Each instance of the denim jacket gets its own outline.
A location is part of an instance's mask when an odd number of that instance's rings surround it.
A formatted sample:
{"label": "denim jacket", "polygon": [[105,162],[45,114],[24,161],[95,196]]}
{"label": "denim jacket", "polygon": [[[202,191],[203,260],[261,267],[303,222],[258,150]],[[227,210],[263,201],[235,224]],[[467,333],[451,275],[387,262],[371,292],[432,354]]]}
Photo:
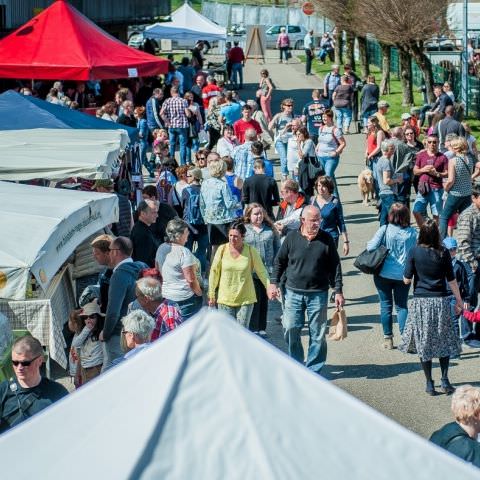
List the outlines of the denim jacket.
{"label": "denim jacket", "polygon": [[236,217],[237,201],[234,197],[224,177],[221,179],[212,177],[205,180],[202,184],[200,198],[200,209],[206,224],[224,224],[234,220]]}
{"label": "denim jacket", "polygon": [[375,234],[373,238],[367,243],[367,251],[373,251],[381,245],[385,245],[389,250],[381,271],[380,276],[385,278],[397,280],[403,280],[404,269],[408,253],[416,244],[417,238],[417,231],[412,227],[407,227],[403,228],[397,225],[390,224],[381,227]]}
{"label": "denim jacket", "polygon": [[251,224],[247,224],[246,227],[247,232],[244,240],[247,244],[256,248],[260,254],[262,260],[266,267],[269,274],[271,275],[273,268],[274,259],[280,247],[280,239],[279,235],[274,233],[271,227],[265,224],[262,225],[262,229],[259,231],[255,230]]}

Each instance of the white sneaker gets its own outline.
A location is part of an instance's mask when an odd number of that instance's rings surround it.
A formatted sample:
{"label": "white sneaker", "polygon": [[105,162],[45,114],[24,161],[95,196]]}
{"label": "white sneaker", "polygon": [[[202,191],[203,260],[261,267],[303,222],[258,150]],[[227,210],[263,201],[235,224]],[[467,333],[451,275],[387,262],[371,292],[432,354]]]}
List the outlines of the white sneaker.
{"label": "white sneaker", "polygon": [[267,338],[267,334],[265,330],[260,330],[258,333],[259,336],[263,338]]}

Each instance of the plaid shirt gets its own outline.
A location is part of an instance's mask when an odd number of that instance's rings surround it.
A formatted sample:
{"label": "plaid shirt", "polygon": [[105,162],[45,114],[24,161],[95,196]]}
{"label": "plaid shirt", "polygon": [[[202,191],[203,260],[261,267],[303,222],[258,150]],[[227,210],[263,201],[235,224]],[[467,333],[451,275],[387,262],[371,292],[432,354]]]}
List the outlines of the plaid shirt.
{"label": "plaid shirt", "polygon": [[469,264],[471,268],[475,269],[478,268],[480,257],[480,211],[475,205],[471,205],[460,214],[457,221],[457,238],[458,246],[457,250],[458,258],[462,261]]}
{"label": "plaid shirt", "polygon": [[154,314],[156,320],[156,324],[151,336],[151,341],[153,341],[164,335],[175,328],[183,322],[183,320],[180,314],[178,305],[174,302],[165,299],[157,308]]}
{"label": "plaid shirt", "polygon": [[171,128],[187,128],[189,125],[188,118],[184,110],[188,108],[188,102],[177,95],[176,97],[167,98],[164,103],[162,109],[164,115],[167,120],[167,126]]}

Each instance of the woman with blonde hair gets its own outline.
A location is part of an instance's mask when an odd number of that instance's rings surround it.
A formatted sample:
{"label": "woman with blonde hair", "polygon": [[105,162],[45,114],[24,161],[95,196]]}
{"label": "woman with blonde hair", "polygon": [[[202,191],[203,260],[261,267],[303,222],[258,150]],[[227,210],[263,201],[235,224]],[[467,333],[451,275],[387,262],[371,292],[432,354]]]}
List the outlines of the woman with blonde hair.
{"label": "woman with blonde hair", "polygon": [[477,439],[480,433],[480,389],[474,387],[470,385],[463,385],[456,390],[452,397],[451,409],[456,421],[447,424],[432,434],[430,441],[477,467],[480,467],[480,444]]}
{"label": "woman with blonde hair", "polygon": [[448,221],[455,213],[460,213],[471,205],[472,185],[472,177],[475,167],[475,160],[468,155],[468,145],[466,139],[462,137],[458,137],[450,141],[450,149],[454,156],[448,161],[448,175],[447,180],[444,186],[444,191],[448,193],[440,217],[439,228],[442,239],[447,235]]}

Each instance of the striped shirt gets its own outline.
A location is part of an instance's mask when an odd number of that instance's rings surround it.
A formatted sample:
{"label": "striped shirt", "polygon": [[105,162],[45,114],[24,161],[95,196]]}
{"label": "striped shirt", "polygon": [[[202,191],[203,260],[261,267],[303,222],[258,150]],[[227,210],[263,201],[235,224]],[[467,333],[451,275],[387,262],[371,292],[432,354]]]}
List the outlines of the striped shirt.
{"label": "striped shirt", "polygon": [[457,222],[457,240],[458,244],[457,253],[460,260],[469,264],[473,269],[477,268],[480,255],[480,210],[473,204],[463,211],[460,215]]}

